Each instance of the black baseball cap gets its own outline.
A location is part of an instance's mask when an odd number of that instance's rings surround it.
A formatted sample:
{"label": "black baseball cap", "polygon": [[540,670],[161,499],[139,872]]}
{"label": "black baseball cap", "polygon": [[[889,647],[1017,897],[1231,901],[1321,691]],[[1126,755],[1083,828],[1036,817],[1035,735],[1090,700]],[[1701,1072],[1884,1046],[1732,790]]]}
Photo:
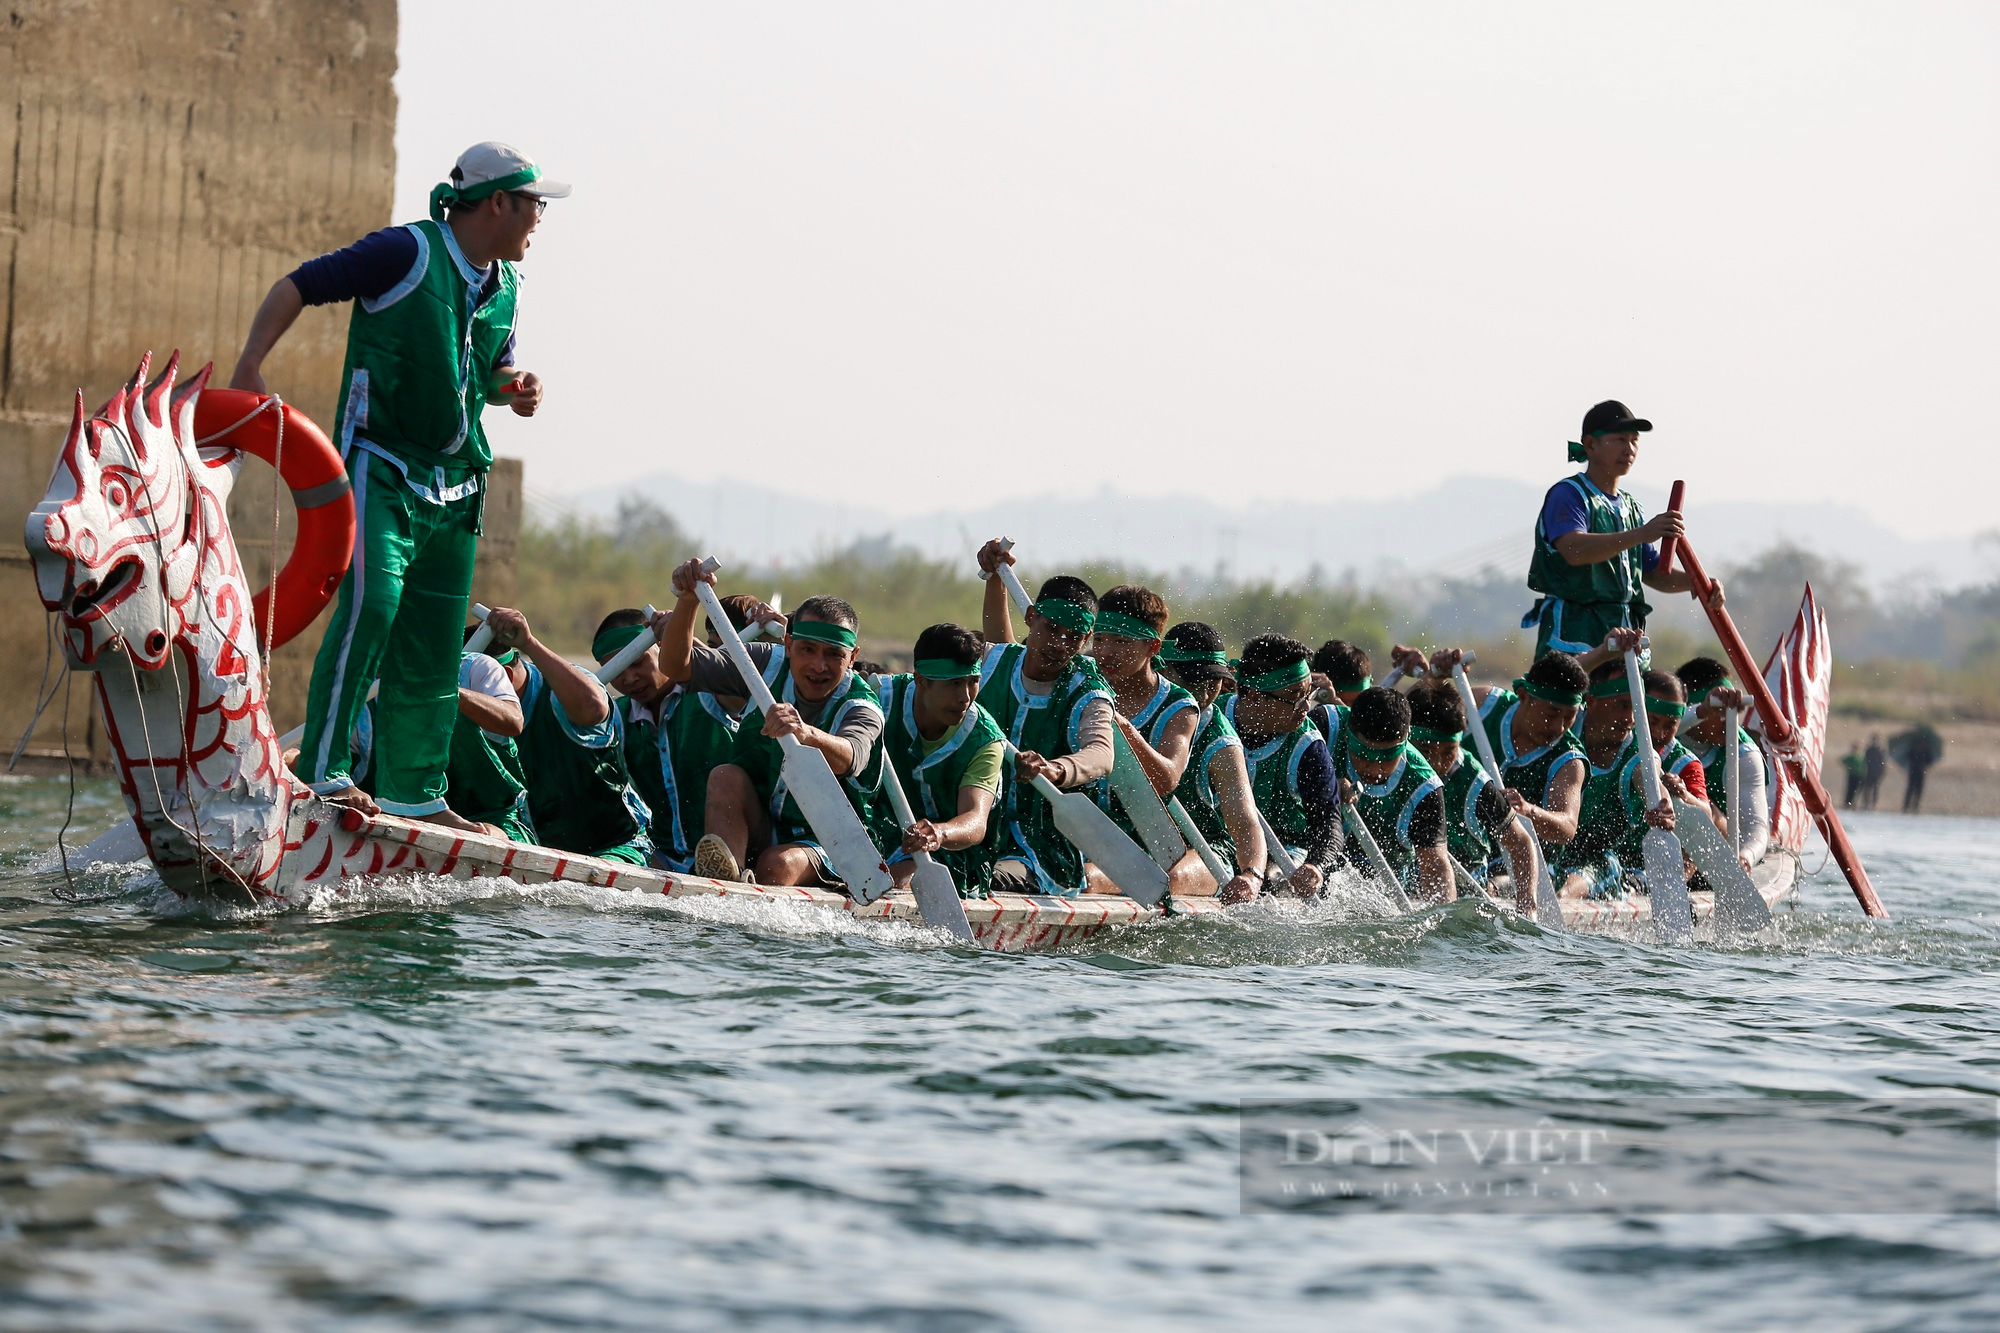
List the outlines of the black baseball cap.
{"label": "black baseball cap", "polygon": [[1584,416],[1581,434],[1586,437],[1595,434],[1620,434],[1652,431],[1652,423],[1648,420],[1636,418],[1624,404],[1615,400],[1607,400],[1594,405]]}

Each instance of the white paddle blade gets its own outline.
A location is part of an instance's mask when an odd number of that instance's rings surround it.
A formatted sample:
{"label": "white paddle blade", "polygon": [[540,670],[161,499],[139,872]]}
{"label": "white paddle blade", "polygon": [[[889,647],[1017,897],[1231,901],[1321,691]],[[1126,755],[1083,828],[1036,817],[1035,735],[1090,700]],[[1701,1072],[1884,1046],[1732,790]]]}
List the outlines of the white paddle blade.
{"label": "white paddle blade", "polygon": [[1157,905],[1168,890],[1167,874],[1088,796],[1059,790],[1044,779],[1038,779],[1036,786],[1050,802],[1057,829],[1128,896],[1148,907]]}
{"label": "white paddle blade", "polygon": [[887,865],[854,810],[839,779],[833,773],[823,753],[790,735],[779,738],[784,752],[782,773],[787,787],[832,862],[835,872],[844,880],[855,899],[863,903],[873,902],[894,888]]}
{"label": "white paddle blade", "polygon": [[1163,871],[1170,871],[1185,853],[1187,846],[1140,764],[1121,728],[1114,725],[1114,764],[1109,784],[1137,831],[1147,851]]}
{"label": "white paddle blade", "polygon": [[1195,824],[1177,795],[1168,802],[1168,812],[1190,845],[1195,849],[1210,873],[1214,877],[1219,888],[1233,878],[1233,871],[1222,859]]}
{"label": "white paddle blade", "polygon": [[916,853],[916,867],[910,883],[922,919],[927,926],[946,930],[970,943],[975,939],[954,881],[948,869],[927,853]]}
{"label": "white paddle blade", "polygon": [[1517,814],[1517,819],[1526,831],[1532,844],[1535,863],[1534,891],[1537,923],[1546,930],[1561,931],[1565,929],[1560,903],[1552,878],[1546,855],[1542,849],[1531,822]]}
{"label": "white paddle blade", "polygon": [[1676,826],[1682,845],[1715,892],[1715,923],[1720,934],[1754,933],[1770,923],[1770,909],[1727,842],[1703,813],[1687,803],[1676,802]]}
{"label": "white paddle blade", "polygon": [[1691,900],[1684,880],[1681,847],[1674,834],[1662,829],[1652,829],[1645,835],[1642,846],[1645,876],[1649,891],[1656,938],[1662,943],[1681,943],[1691,938],[1693,929]]}
{"label": "white paddle blade", "polygon": [[1293,857],[1261,809],[1257,806],[1256,813],[1266,841],[1267,859],[1288,881],[1298,868],[1298,863]]}

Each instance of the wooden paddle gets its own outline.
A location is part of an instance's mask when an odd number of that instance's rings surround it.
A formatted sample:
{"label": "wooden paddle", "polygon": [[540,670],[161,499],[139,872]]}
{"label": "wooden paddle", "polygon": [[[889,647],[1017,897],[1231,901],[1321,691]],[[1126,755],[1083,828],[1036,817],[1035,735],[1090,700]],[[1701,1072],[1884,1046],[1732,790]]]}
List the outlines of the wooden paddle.
{"label": "wooden paddle", "polygon": [[[1167,874],[1091,798],[1080,793],[1063,791],[1039,773],[1033,780],[1034,787],[1049,802],[1058,830],[1128,896],[1148,907],[1156,905],[1168,890]],[[1006,743],[1008,760],[1017,762],[1020,752],[1011,741]]]}
{"label": "wooden paddle", "polygon": [[[1524,873],[1532,878],[1536,920],[1542,928],[1553,931],[1565,930],[1561,908],[1547,863],[1532,822],[1518,812],[1514,817],[1526,832],[1533,851],[1535,865],[1528,868],[1515,866],[1511,855],[1501,848],[1508,860],[1510,877],[1518,887]],[[1476,662],[1476,654],[1467,650],[1453,668],[1452,679],[1467,717],[1468,727],[1478,754],[1493,781],[1505,787],[1504,774],[1497,762],[1494,751],[1463,668],[1465,663]]]}
{"label": "wooden paddle", "polygon": [[[916,867],[911,879],[911,886],[922,918],[926,925],[947,930],[969,942],[975,939],[951,872],[925,851],[912,852]],[[890,758],[885,754],[883,758],[884,786],[899,828],[906,833],[916,820]]]}
{"label": "wooden paddle", "polygon": [[[893,888],[892,875],[849,801],[840,779],[832,772],[824,754],[791,735],[780,736],[783,780],[831,860],[834,871],[844,879],[856,902],[871,903]],[[722,640],[722,645],[762,713],[768,720],[777,702],[707,581],[695,580],[695,591]],[[704,573],[719,569],[719,562],[710,557],[702,566]]]}
{"label": "wooden paddle", "polygon": [[[1642,844],[1644,875],[1649,890],[1656,938],[1663,943],[1683,942],[1692,936],[1692,907],[1684,876],[1681,843],[1673,832],[1647,824]],[[1633,712],[1633,733],[1648,811],[1657,808],[1664,799],[1658,758],[1651,741],[1643,685],[1636,649],[1627,649],[1624,659]],[[1639,647],[1648,646],[1648,640],[1641,638]]]}

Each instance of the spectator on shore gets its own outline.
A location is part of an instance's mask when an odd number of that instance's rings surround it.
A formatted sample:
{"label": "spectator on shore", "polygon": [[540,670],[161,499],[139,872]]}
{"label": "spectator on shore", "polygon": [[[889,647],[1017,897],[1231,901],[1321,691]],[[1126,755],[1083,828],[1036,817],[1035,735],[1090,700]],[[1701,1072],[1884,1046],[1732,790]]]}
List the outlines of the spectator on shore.
{"label": "spectator on shore", "polygon": [[1898,739],[1902,742],[1899,757],[1907,770],[1906,788],[1902,806],[1903,814],[1915,814],[1920,813],[1928,769],[1942,757],[1942,739],[1930,727],[1920,724]]}
{"label": "spectator on shore", "polygon": [[1888,758],[1887,752],[1878,733],[1870,736],[1865,755],[1865,772],[1862,796],[1864,808],[1870,810],[1875,809],[1882,780],[1886,773]]}
{"label": "spectator on shore", "polygon": [[1867,773],[1867,762],[1858,741],[1851,744],[1850,749],[1840,762],[1846,777],[1843,807],[1847,809],[1855,809],[1858,798],[1864,787]]}

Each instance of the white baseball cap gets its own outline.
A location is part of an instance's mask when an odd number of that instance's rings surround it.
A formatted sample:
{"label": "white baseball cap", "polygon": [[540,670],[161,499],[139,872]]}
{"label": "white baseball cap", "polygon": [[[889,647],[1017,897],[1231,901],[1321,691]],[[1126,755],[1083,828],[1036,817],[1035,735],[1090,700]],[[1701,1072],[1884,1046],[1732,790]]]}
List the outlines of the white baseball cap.
{"label": "white baseball cap", "polygon": [[567,198],[572,192],[571,184],[544,178],[539,166],[524,153],[508,144],[488,141],[474,145],[461,154],[451,172],[449,181],[441,184],[433,191],[432,216],[441,220],[445,205],[459,202],[472,203],[502,191],[516,192],[542,198]]}

